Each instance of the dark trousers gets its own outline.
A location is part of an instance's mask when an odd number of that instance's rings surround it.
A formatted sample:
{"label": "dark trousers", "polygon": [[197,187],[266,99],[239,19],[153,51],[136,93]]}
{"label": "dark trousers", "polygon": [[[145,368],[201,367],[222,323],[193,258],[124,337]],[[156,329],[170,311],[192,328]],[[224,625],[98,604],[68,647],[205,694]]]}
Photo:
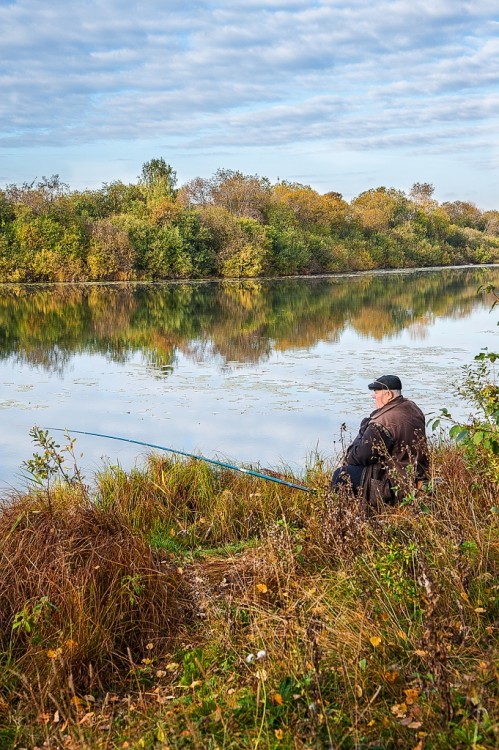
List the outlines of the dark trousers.
{"label": "dark trousers", "polygon": [[334,471],[331,483],[333,490],[339,486],[351,486],[354,493],[356,494],[361,484],[361,479],[362,473],[365,467],[354,465],[343,465]]}

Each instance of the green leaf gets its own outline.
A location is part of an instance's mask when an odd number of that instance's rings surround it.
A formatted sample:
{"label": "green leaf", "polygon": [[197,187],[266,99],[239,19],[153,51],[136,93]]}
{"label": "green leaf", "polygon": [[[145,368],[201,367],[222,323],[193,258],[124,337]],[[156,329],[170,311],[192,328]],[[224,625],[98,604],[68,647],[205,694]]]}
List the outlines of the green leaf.
{"label": "green leaf", "polygon": [[450,429],[449,434],[450,438],[460,442],[467,438],[470,430],[462,425],[455,425]]}

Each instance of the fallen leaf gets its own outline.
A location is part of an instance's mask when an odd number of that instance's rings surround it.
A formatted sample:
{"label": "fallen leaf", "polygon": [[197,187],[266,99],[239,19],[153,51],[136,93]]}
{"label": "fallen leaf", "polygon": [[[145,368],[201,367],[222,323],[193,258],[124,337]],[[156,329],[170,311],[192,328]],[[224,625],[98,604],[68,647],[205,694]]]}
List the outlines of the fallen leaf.
{"label": "fallen leaf", "polygon": [[375,648],[377,648],[380,644],[382,639],[378,636],[372,636],[369,638],[371,645]]}
{"label": "fallen leaf", "polygon": [[284,736],[284,733],[282,729],[275,729],[274,732],[275,736],[278,741],[282,740]]}
{"label": "fallen leaf", "polygon": [[406,703],[403,703],[399,704],[394,704],[391,708],[391,713],[398,718],[405,718],[405,717],[407,713],[407,707]]}
{"label": "fallen leaf", "polygon": [[403,691],[406,697],[406,701],[407,705],[410,705],[416,702],[419,696],[419,691],[414,689],[407,689]]}
{"label": "fallen leaf", "polygon": [[396,671],[387,671],[389,672],[385,672],[384,676],[386,681],[389,683],[393,683],[398,679],[399,675],[400,674]]}
{"label": "fallen leaf", "polygon": [[94,716],[94,712],[92,710],[91,712],[87,712],[80,720],[78,723],[81,725],[81,724],[89,722],[93,717]]}
{"label": "fallen leaf", "polygon": [[158,741],[162,743],[164,743],[166,738],[164,731],[162,728],[163,727],[158,726],[156,736]]}
{"label": "fallen leaf", "polygon": [[284,701],[282,695],[279,693],[275,693],[272,695],[272,699],[275,704],[279,705],[283,705]]}
{"label": "fallen leaf", "polygon": [[362,697],[363,693],[362,687],[359,685],[355,685],[355,691],[356,695],[358,698]]}
{"label": "fallen leaf", "polygon": [[256,585],[257,590],[261,593],[266,593],[268,592],[268,588],[265,584],[261,583],[260,583]]}

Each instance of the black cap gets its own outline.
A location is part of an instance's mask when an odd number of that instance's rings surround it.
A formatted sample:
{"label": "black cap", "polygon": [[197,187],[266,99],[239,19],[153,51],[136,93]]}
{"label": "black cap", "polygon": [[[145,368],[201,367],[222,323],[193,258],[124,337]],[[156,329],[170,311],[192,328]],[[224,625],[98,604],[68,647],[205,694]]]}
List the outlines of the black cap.
{"label": "black cap", "polygon": [[368,385],[369,390],[402,390],[402,385],[401,381],[399,377],[394,375],[383,375]]}

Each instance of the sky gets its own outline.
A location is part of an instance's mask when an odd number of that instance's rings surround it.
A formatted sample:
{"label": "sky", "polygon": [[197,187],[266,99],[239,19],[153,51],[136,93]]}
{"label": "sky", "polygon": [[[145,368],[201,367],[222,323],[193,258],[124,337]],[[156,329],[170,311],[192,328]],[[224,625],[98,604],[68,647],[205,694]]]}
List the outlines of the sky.
{"label": "sky", "polygon": [[383,186],[408,191],[415,182],[431,182],[438,201],[468,200],[484,210],[499,208],[499,0],[147,0],[0,0],[0,187],[36,180],[56,174],[74,190],[95,189],[115,180],[135,183],[145,161],[162,156],[175,170],[180,185],[197,176],[209,178],[219,167],[309,185],[319,192],[338,191],[348,200],[368,189]]}

